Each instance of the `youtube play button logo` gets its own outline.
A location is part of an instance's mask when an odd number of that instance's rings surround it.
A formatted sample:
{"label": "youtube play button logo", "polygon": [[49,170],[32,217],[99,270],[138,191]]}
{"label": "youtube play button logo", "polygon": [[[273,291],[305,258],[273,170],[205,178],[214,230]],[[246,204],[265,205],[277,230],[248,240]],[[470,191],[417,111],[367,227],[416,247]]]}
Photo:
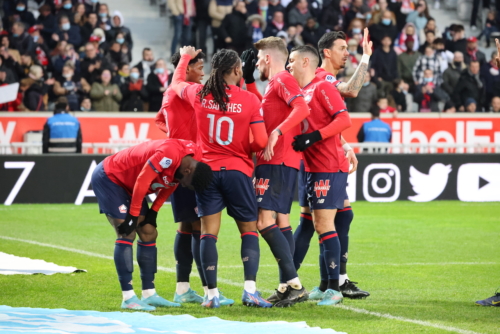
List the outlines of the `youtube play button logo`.
{"label": "youtube play button logo", "polygon": [[492,201],[500,201],[500,163],[468,163],[460,166],[457,177],[457,192],[458,198],[462,201],[471,201],[475,202]]}

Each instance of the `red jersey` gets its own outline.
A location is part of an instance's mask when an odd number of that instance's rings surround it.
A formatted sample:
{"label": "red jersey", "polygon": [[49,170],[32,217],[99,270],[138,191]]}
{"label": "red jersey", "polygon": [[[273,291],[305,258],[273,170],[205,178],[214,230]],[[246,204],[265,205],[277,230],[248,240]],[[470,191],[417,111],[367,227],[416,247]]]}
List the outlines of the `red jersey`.
{"label": "red jersey", "polygon": [[[171,138],[189,140],[196,142],[196,120],[194,110],[192,106],[181,99],[171,87],[166,90],[163,96],[162,106],[157,116],[157,123],[162,130],[166,130],[167,137]],[[160,120],[163,123],[165,128],[159,124]]]}
{"label": "red jersey", "polygon": [[339,80],[337,80],[335,76],[324,69],[320,67],[321,68],[317,68],[315,72],[316,77],[320,79],[328,82],[334,85],[334,87],[336,87],[342,82]]}
{"label": "red jersey", "polygon": [[150,140],[121,151],[111,156],[107,157],[104,161],[104,171],[111,181],[125,189],[131,196],[138,177],[146,163],[157,173],[157,177],[149,186],[147,194],[156,193],[158,190],[165,189],[171,192],[177,187],[178,183],[174,179],[174,175],[181,163],[183,157],[190,155],[195,159],[199,161],[201,158],[201,152],[193,142],[189,141],[173,139]]}
{"label": "red jersey", "polygon": [[[283,71],[273,76],[266,87],[261,106],[268,136],[290,115],[293,108],[290,105],[293,100],[302,95],[301,89],[293,76],[288,71]],[[283,164],[289,167],[300,169],[301,153],[293,150],[292,145],[295,136],[300,135],[300,124],[295,128],[280,136],[274,148],[274,155],[270,161],[265,161],[263,151],[257,153],[257,165],[269,164],[274,165],[279,165]]]}
{"label": "red jersey", "polygon": [[[304,129],[304,133],[310,133],[314,131],[319,130],[331,124],[336,115],[343,112],[347,112],[346,106],[337,89],[331,84],[316,77],[312,82],[305,86],[302,90],[306,101],[311,109],[311,113],[307,118],[307,123]],[[349,163],[345,155],[341,142],[341,133],[337,134],[322,140],[309,147],[303,153],[306,172],[322,173],[345,172],[349,172]]]}
{"label": "red jersey", "polygon": [[250,124],[264,122],[259,110],[260,102],[255,95],[231,84],[228,89],[228,94],[230,101],[227,105],[227,112],[222,112],[210,93],[201,100],[198,93],[204,86],[200,84],[193,84],[182,89],[182,99],[189,102],[195,111],[197,127],[197,143],[201,148],[203,155],[202,161],[208,164],[213,171],[228,170],[238,170],[251,177],[254,169],[249,138]]}

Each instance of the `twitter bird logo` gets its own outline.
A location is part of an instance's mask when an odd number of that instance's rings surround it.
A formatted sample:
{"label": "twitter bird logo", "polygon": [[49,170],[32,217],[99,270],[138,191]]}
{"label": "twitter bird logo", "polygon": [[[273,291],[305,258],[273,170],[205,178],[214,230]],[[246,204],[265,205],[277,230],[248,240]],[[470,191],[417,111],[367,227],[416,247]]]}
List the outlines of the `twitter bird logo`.
{"label": "twitter bird logo", "polygon": [[410,182],[416,195],[414,196],[409,196],[408,199],[417,202],[427,202],[436,199],[444,190],[447,184],[449,174],[452,170],[451,165],[446,165],[439,163],[432,165],[429,171],[429,174],[422,173],[412,166],[410,168]]}

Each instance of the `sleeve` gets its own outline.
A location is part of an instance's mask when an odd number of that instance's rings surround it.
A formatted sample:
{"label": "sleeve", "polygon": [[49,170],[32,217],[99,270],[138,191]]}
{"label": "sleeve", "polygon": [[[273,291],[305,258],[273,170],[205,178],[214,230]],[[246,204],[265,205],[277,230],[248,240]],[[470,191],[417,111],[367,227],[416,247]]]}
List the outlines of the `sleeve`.
{"label": "sleeve", "polygon": [[157,114],[155,118],[155,122],[158,128],[162,131],[168,134],[168,130],[166,126],[166,115],[163,114],[163,105],[162,107]]}
{"label": "sleeve", "polygon": [[262,102],[262,96],[259,91],[255,82],[254,83],[248,84],[246,84],[246,87],[247,91],[252,93],[256,95],[260,102],[261,100]]}
{"label": "sleeve", "polygon": [[276,78],[278,85],[276,85],[277,89],[278,96],[282,99],[289,105],[291,105],[292,101],[298,97],[303,95],[301,90],[296,80],[290,75],[281,75]]}
{"label": "sleeve", "polygon": [[338,91],[330,85],[325,84],[320,86],[318,99],[323,107],[333,118],[332,122],[328,125],[321,129],[319,131],[323,139],[331,137],[342,132],[351,126],[351,121],[345,105]]}
{"label": "sleeve", "polygon": [[254,105],[252,116],[250,122],[250,126],[251,134],[253,138],[250,143],[251,151],[254,152],[258,152],[262,150],[266,146],[268,139],[267,131],[265,125],[261,112],[260,103],[254,96],[252,104]]}
{"label": "sleeve", "polygon": [[172,168],[178,164],[183,157],[180,152],[178,146],[170,144],[167,142],[161,146],[156,150],[155,154],[148,159],[147,164],[157,173],[162,173],[165,169]]}
{"label": "sleeve", "polygon": [[289,131],[294,127],[300,124],[303,120],[309,116],[310,110],[303,96],[301,96],[291,102],[292,110],[289,116],[277,127],[283,135]]}
{"label": "sleeve", "polygon": [[132,198],[129,213],[133,216],[139,216],[141,209],[143,200],[147,193],[152,181],[156,178],[157,174],[154,169],[152,169],[148,161],[143,167],[135,183],[132,194]]}
{"label": "sleeve", "polygon": [[193,95],[192,91],[188,93],[189,89],[186,92],[185,89],[191,86],[197,87],[200,86],[195,84],[189,85],[185,80],[185,74],[188,66],[191,59],[191,55],[182,55],[177,67],[175,69],[172,81],[172,88],[180,98],[184,99],[188,101],[193,105],[190,99]]}
{"label": "sleeve", "polygon": [[193,107],[194,107],[196,99],[198,98],[198,93],[201,89],[202,85],[200,84],[192,84],[185,87],[184,88],[181,93],[181,98],[186,101]]}
{"label": "sleeve", "polygon": [[173,187],[166,189],[167,188],[162,188],[157,195],[157,196],[151,207],[152,210],[157,212],[160,210],[164,203],[167,199],[174,191],[178,186],[174,187]]}

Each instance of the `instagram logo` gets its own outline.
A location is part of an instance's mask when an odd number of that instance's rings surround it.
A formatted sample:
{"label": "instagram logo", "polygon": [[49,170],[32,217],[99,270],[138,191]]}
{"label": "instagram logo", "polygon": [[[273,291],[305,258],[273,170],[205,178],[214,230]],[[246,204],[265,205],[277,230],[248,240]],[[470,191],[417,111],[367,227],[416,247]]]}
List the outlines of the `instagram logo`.
{"label": "instagram logo", "polygon": [[381,163],[379,164],[371,164],[364,170],[363,179],[363,195],[366,200],[372,202],[391,202],[397,200],[400,194],[400,186],[401,176],[399,168],[396,165],[388,163]]}

